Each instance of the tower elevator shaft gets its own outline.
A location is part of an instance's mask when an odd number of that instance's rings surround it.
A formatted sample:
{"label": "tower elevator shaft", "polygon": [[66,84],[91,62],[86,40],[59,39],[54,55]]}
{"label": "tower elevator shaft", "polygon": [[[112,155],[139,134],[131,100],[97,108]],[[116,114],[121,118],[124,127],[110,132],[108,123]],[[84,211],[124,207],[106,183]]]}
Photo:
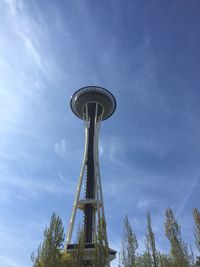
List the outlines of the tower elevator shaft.
{"label": "tower elevator shaft", "polygon": [[[87,160],[86,165],[87,170],[86,171],[86,181],[85,196],[86,200],[89,199],[95,199],[95,175],[94,148],[95,118],[96,108],[96,104],[94,103],[90,103],[87,108],[88,108],[89,123],[88,136]],[[85,205],[84,214],[84,225],[85,239],[86,243],[92,243],[93,241],[93,237],[94,217],[94,205],[93,207],[91,203]]]}
{"label": "tower elevator shaft", "polygon": [[[88,103],[87,106],[87,114],[89,122],[88,137],[87,159],[86,164],[86,181],[85,196],[86,200],[96,200],[96,183],[97,179],[96,174],[97,173],[95,169],[96,168],[96,164],[95,160],[97,160],[95,156],[95,147],[98,147],[98,143],[97,145],[98,140],[95,140],[95,131],[97,131],[96,126],[97,121],[100,115],[101,117],[103,110],[101,106],[97,103]],[[94,235],[95,229],[94,225],[95,215],[95,206],[90,203],[91,204],[86,204],[84,210],[84,225],[85,239],[86,243],[90,243],[94,242]]]}

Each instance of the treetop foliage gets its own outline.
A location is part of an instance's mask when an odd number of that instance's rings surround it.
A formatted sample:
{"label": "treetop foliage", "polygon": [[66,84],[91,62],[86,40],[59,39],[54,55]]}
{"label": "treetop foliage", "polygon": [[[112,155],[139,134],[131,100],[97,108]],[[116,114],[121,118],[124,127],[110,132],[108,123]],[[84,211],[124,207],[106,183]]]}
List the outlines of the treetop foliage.
{"label": "treetop foliage", "polygon": [[[119,262],[119,267],[196,267],[200,266],[200,213],[198,209],[193,209],[194,227],[194,232],[196,247],[199,253],[196,257],[190,247],[190,253],[187,244],[183,241],[181,233],[181,228],[171,208],[167,208],[165,215],[165,234],[170,244],[170,253],[161,253],[156,247],[156,239],[152,227],[151,217],[149,212],[146,213],[147,225],[145,237],[145,251],[138,253],[138,244],[136,235],[126,215],[124,219],[122,243],[121,258]],[[69,254],[68,252],[63,250],[64,234],[64,230],[61,218],[54,213],[51,218],[49,227],[46,227],[44,233],[44,239],[37,252],[32,254],[33,267],[87,267],[83,263],[85,242],[84,231],[80,229],[77,236],[77,245],[73,252]],[[94,259],[92,267],[109,267],[109,249],[106,232],[106,224],[103,217],[98,226],[95,242]]]}

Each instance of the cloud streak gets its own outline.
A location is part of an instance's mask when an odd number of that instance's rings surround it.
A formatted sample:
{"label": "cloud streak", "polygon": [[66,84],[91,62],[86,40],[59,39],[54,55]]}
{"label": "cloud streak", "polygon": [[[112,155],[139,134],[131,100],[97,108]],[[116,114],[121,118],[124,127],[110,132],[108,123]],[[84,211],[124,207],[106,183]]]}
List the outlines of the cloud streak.
{"label": "cloud streak", "polygon": [[[42,73],[44,78],[52,81],[52,78],[54,81],[55,73],[59,73],[58,68],[59,68],[52,56],[50,52],[51,48],[49,44],[48,27],[41,18],[41,16],[39,16],[40,20],[36,20],[30,12],[29,14],[26,7],[27,3],[21,0],[20,1],[12,0],[4,0],[8,7],[8,11],[10,18],[10,23],[12,26],[12,28],[21,41],[28,57],[28,65],[26,58],[24,63],[30,67],[30,63],[32,63],[32,67],[35,71],[37,76],[40,77]],[[36,2],[35,4],[35,10],[37,10]],[[39,11],[37,11],[37,16],[38,14]]]}
{"label": "cloud streak", "polygon": [[187,188],[187,193],[186,193],[184,198],[176,214],[177,217],[181,217],[180,216],[189,200],[193,192],[196,187],[196,186],[198,183],[200,176],[200,174],[198,173],[195,178],[194,178],[190,187],[189,190]]}

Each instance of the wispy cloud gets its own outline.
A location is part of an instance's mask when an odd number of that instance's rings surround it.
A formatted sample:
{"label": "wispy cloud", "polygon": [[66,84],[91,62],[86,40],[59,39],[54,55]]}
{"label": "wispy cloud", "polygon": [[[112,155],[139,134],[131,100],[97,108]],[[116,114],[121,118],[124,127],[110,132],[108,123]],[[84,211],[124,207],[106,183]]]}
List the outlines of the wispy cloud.
{"label": "wispy cloud", "polygon": [[1,73],[0,100],[1,104],[0,119],[2,127],[1,135],[5,131],[27,131],[27,127],[22,127],[21,125],[24,120],[31,121],[38,111],[44,111],[44,103],[41,104],[46,87],[43,80],[52,79],[51,71],[55,66],[51,56],[45,56],[48,52],[48,47],[45,51],[40,43],[46,43],[48,38],[40,33],[45,31],[45,25],[39,25],[37,20],[35,20],[27,13],[27,9],[25,7],[26,3],[22,0],[18,1],[12,0],[3,0],[4,15],[5,18],[1,44],[1,50],[0,69]]}
{"label": "wispy cloud", "polygon": [[42,60],[41,55],[38,48],[37,47],[35,43],[34,45],[34,40],[29,35],[24,33],[20,30],[17,30],[17,32],[23,42],[26,49],[32,60],[36,63],[40,70],[41,69],[45,74],[45,67],[43,62],[42,64]]}
{"label": "wispy cloud", "polygon": [[[47,221],[44,221],[43,217],[40,216],[40,220],[36,217],[26,217],[26,220],[19,221],[19,220],[15,215],[8,222],[4,219],[0,220],[0,237],[1,241],[0,248],[0,266],[12,267],[19,266],[31,266],[31,254],[34,249],[39,245],[42,232],[44,231],[46,224],[47,226]],[[10,251],[14,251],[11,256]],[[26,254],[27,249],[28,253]]]}
{"label": "wispy cloud", "polygon": [[65,139],[62,139],[62,140],[56,143],[55,142],[54,148],[56,153],[61,157],[66,157],[67,152],[68,152],[66,143]]}
{"label": "wispy cloud", "polygon": [[18,12],[23,10],[23,0],[4,0],[5,3],[7,3],[10,9],[12,15],[15,16]]}
{"label": "wispy cloud", "polygon": [[137,208],[143,211],[148,211],[146,210],[152,209],[156,204],[158,207],[158,200],[148,199],[144,199],[144,196],[143,199],[139,200],[137,204]]}
{"label": "wispy cloud", "polygon": [[195,178],[194,178],[190,187],[188,191],[188,187],[187,189],[187,193],[186,193],[184,198],[177,212],[176,216],[178,217],[180,216],[182,212],[185,207],[185,206],[189,200],[198,182],[200,178],[200,174],[198,173]]}
{"label": "wispy cloud", "polygon": [[[28,56],[29,62],[29,67],[32,62],[32,66],[35,70],[41,77],[41,72],[47,79],[51,80],[54,79],[53,71],[57,73],[58,66],[52,56],[50,52],[50,48],[48,40],[49,39],[48,34],[48,26],[41,19],[36,21],[27,10],[25,7],[27,3],[22,0],[18,1],[14,0],[4,0],[8,7],[10,18],[10,22],[16,34],[20,39],[23,45]],[[41,18],[41,16],[38,17]]]}
{"label": "wispy cloud", "polygon": [[137,207],[142,210],[146,210],[148,208],[150,200],[149,202],[149,200],[141,199],[143,200],[139,200],[137,204]]}
{"label": "wispy cloud", "polygon": [[122,159],[121,161],[122,156],[125,151],[122,140],[117,136],[112,135],[112,136],[105,138],[107,139],[100,140],[100,147],[99,149],[100,155],[103,159],[107,158],[105,159],[112,161],[113,163],[117,163],[121,162],[122,165]]}
{"label": "wispy cloud", "polygon": [[[55,195],[60,194],[72,194],[72,191],[70,189],[73,185],[71,180],[68,179],[62,180],[59,179],[59,173],[57,179],[52,179],[43,177],[43,179],[27,175],[21,169],[20,173],[15,174],[10,172],[6,172],[4,167],[1,172],[0,179],[1,189],[1,197],[4,201],[8,201],[14,199],[12,198],[17,198],[22,200],[22,201],[28,197],[37,197],[42,194],[46,193]],[[10,188],[7,191],[6,188]],[[13,191],[12,195],[10,192]],[[3,174],[2,171],[3,171],[5,172]]]}

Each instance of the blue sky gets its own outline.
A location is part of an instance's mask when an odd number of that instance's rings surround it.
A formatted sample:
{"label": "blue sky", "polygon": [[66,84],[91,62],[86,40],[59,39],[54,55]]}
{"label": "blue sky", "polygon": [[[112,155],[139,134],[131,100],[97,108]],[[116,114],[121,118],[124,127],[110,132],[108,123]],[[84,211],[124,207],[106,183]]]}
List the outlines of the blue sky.
{"label": "blue sky", "polygon": [[129,0],[125,1],[115,0],[97,1],[85,0],[49,1],[29,0],[2,0],[0,6],[0,169],[0,267],[31,267],[30,254],[37,248],[43,237],[43,231],[54,211],[61,216],[66,228],[69,221],[82,159],[84,138],[83,123],[71,112],[69,104],[70,96],[79,88],[88,85],[98,85],[109,89],[117,98],[117,111],[109,120],[102,122],[100,141],[100,159],[108,232],[111,247],[120,250],[123,216],[127,214],[139,240],[140,251],[142,250],[146,224],[146,210],[150,210],[158,248],[163,251],[169,250],[169,245],[164,233],[164,213],[167,206],[172,208],[182,226],[183,239],[189,243],[194,243],[193,232],[193,223],[191,213],[194,207],[200,208],[199,194],[200,182],[200,126],[199,122],[200,114],[200,77],[199,73],[200,63],[200,4],[199,0],[187,1]]}

